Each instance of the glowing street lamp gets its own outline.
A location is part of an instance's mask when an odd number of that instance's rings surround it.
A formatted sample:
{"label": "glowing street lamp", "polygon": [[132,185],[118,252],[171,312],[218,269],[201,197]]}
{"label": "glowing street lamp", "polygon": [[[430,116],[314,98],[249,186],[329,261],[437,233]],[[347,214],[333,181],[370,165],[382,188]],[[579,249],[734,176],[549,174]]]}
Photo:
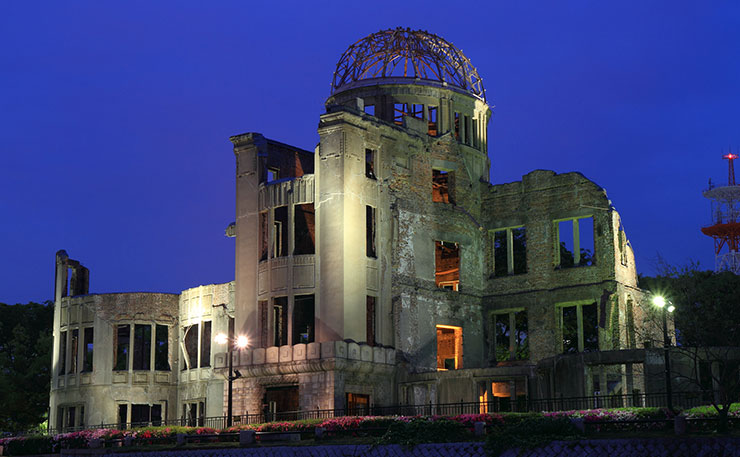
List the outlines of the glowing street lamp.
{"label": "glowing street lamp", "polygon": [[671,345],[671,341],[668,336],[667,325],[667,313],[671,313],[676,309],[670,301],[666,301],[664,297],[658,295],[653,297],[652,301],[654,305],[662,310],[662,326],[664,341],[664,356],[665,378],[665,385],[667,397],[667,406],[670,411],[673,411],[672,398],[672,387],[670,371],[670,363],[669,348]]}
{"label": "glowing street lamp", "polygon": [[231,338],[223,333],[216,334],[215,341],[221,345],[230,343],[228,351],[229,364],[228,387],[228,396],[227,427],[232,426],[233,416],[233,405],[232,401],[233,397],[233,381],[241,377],[241,373],[237,369],[234,373],[233,366],[233,350],[236,346],[237,349],[242,349],[246,348],[248,344],[248,340],[246,336],[240,335],[235,338]]}

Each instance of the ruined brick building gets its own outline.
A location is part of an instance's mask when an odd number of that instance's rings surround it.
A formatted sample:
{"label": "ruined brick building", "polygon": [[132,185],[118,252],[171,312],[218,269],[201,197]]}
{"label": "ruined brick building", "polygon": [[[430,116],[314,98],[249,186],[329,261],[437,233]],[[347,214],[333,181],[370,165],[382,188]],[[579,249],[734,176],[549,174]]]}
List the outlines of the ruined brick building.
{"label": "ruined brick building", "polygon": [[361,410],[371,405],[416,404],[481,401],[481,410],[514,404],[517,400],[651,390],[643,374],[651,369],[638,336],[644,296],[637,286],[634,256],[618,215],[603,189],[579,173],[530,172],[517,182],[491,185],[487,127],[492,115],[480,77],[468,59],[448,41],[427,32],[398,29],[375,33],[351,45],[340,58],[318,128],[319,142],[314,151],[303,150],[250,132],[232,137],[236,162],[236,220],[226,231],[236,242],[235,282],[187,289],[180,294],[87,294],[87,270],[61,251],[57,254],[51,424],[60,427],[225,415],[225,349],[212,341],[217,332],[248,336],[249,348],[233,352],[233,364],[242,376],[234,382],[234,413],[350,408]]}

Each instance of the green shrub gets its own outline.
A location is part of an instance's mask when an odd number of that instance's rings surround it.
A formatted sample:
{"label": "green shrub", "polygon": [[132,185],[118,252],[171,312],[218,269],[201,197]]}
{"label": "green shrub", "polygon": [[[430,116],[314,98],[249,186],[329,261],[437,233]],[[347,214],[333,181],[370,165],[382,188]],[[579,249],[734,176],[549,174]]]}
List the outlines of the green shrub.
{"label": "green shrub", "polygon": [[471,439],[472,435],[468,429],[457,422],[446,419],[439,419],[434,421],[430,421],[422,418],[417,418],[407,422],[403,421],[397,421],[390,423],[387,431],[379,440],[379,444],[400,444],[406,446],[413,446],[417,444],[428,443],[440,443],[464,441]]}
{"label": "green shrub", "polygon": [[28,436],[30,437],[25,437],[9,440],[6,445],[7,454],[15,456],[29,455],[46,454],[55,453],[53,437],[47,436]]}
{"label": "green shrub", "polygon": [[521,450],[537,448],[545,445],[554,440],[567,440],[579,438],[582,434],[571,422],[569,418],[555,417],[538,417],[534,416],[521,418],[518,422],[500,427],[494,428],[492,432],[487,435],[485,449],[488,454],[495,457],[499,456],[508,449],[517,448]]}

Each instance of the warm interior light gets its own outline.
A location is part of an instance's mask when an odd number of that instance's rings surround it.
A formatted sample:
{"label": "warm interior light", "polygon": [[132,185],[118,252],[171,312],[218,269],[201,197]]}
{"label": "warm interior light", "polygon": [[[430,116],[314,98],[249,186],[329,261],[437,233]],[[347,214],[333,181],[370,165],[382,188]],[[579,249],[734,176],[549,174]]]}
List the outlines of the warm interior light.
{"label": "warm interior light", "polygon": [[662,308],[664,307],[666,302],[665,301],[664,297],[660,296],[655,296],[652,301],[655,306]]}
{"label": "warm interior light", "polygon": [[248,343],[248,341],[247,337],[243,335],[239,335],[237,338],[236,342],[236,346],[241,349],[246,347]]}
{"label": "warm interior light", "polygon": [[220,333],[216,335],[215,340],[218,344],[226,344],[226,343],[228,340],[227,336],[225,334],[221,333]]}

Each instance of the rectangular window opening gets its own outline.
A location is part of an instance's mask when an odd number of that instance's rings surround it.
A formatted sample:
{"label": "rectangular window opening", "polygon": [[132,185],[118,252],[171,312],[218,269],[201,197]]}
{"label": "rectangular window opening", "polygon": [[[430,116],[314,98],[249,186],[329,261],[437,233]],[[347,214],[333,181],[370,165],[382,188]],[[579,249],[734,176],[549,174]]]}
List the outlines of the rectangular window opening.
{"label": "rectangular window opening", "polygon": [[410,104],[409,106],[408,104],[409,110],[409,115],[417,119],[423,120],[424,116],[424,105],[420,104]]}
{"label": "rectangular window opening", "polygon": [[135,324],[134,329],[133,356],[133,370],[150,370],[151,354],[151,325]]}
{"label": "rectangular window opening", "polygon": [[296,344],[301,343],[306,344],[314,342],[315,318],[315,308],[314,295],[303,295],[301,296],[295,296],[294,300],[293,321],[293,337],[292,344]]}
{"label": "rectangular window opening", "polygon": [[598,329],[598,308],[596,303],[565,306],[560,308],[560,324],[562,336],[563,348],[563,353],[590,352],[599,350]]}
{"label": "rectangular window opening", "polygon": [[460,248],[457,243],[453,243],[441,241],[435,241],[435,280],[437,287],[455,291],[459,291],[460,275]]}
{"label": "rectangular window opening", "polygon": [[171,369],[169,362],[169,348],[168,344],[169,340],[169,327],[165,325],[161,325],[157,324],[155,334],[155,370],[164,371],[170,371]]}
{"label": "rectangular window opening", "polygon": [[260,261],[267,260],[268,256],[269,237],[268,232],[268,212],[260,212],[259,215],[259,227],[260,257]]}
{"label": "rectangular window opening", "polygon": [[375,116],[375,106],[373,105],[364,105],[364,112],[369,115],[374,116]]}
{"label": "rectangular window opening", "polygon": [[196,369],[198,366],[198,336],[199,328],[197,324],[184,327],[184,346],[183,344],[184,360],[182,370],[191,369]]}
{"label": "rectangular window opening", "polygon": [[114,370],[119,371],[124,371],[128,370],[128,359],[130,343],[130,325],[126,324],[122,324],[117,326],[115,335],[116,339],[114,357]]}
{"label": "rectangular window opening", "polygon": [[365,177],[375,180],[376,178],[376,151],[366,148],[365,151]]}
{"label": "rectangular window opening", "polygon": [[370,346],[374,346],[376,338],[376,297],[372,296],[366,296],[366,343]]}
{"label": "rectangular window opening", "polygon": [[268,319],[268,303],[265,299],[258,302],[259,311],[260,327],[260,347],[264,348],[268,347],[269,334]]}
{"label": "rectangular window opening", "polygon": [[280,176],[279,169],[275,167],[268,167],[266,171],[266,182],[268,183],[276,181],[280,179]]}
{"label": "rectangular window opening", "polygon": [[432,171],[432,198],[433,202],[449,203],[453,203],[453,202],[450,196],[450,175],[453,173],[442,170],[434,169]]}
{"label": "rectangular window opening", "polygon": [[74,329],[71,331],[70,346],[70,364],[69,368],[68,373],[77,373],[78,356],[79,336],[79,329]]}
{"label": "rectangular window opening", "polygon": [[510,321],[508,312],[503,314],[494,314],[495,340],[496,362],[507,361],[511,359],[510,336],[511,335],[510,328]]}
{"label": "rectangular window opening", "polygon": [[128,424],[128,404],[118,404],[118,429],[123,430],[127,428]]}
{"label": "rectangular window opening", "polygon": [[437,367],[438,371],[461,369],[463,368],[462,361],[462,328],[453,326],[441,325],[436,325],[437,341]]}
{"label": "rectangular window opening", "polygon": [[89,372],[93,371],[93,348],[94,350],[93,341],[93,327],[84,328],[83,342],[84,348],[82,372]]}
{"label": "rectangular window opening", "polygon": [[478,149],[479,147],[478,123],[478,119],[472,119],[472,144],[474,148]]}
{"label": "rectangular window opening", "polygon": [[579,348],[578,343],[578,321],[577,317],[578,311],[578,306],[561,307],[561,327],[562,333],[563,353],[577,353]]}
{"label": "rectangular window opening", "polygon": [[438,136],[438,125],[437,121],[438,109],[436,106],[428,106],[428,135],[433,136]]}
{"label": "rectangular window opening", "polygon": [[395,124],[399,126],[403,126],[403,116],[408,115],[408,105],[403,103],[394,103],[394,116],[393,120]]}
{"label": "rectangular window opening", "polygon": [[295,243],[294,254],[297,255],[315,254],[315,214],[313,202],[306,204],[294,205]]}
{"label": "rectangular window opening", "polygon": [[288,344],[288,334],[287,330],[288,316],[287,318],[288,306],[287,297],[275,297],[273,304],[273,346],[280,346]]}
{"label": "rectangular window opening", "polygon": [[460,113],[458,112],[454,112],[454,135],[456,140],[460,142]]}
{"label": "rectangular window opening", "polygon": [[376,209],[371,206],[367,205],[366,208],[366,256],[372,258],[377,258],[376,245]]}
{"label": "rectangular window opening", "polygon": [[557,243],[558,253],[558,260],[557,265],[561,268],[568,268],[576,266],[590,266],[595,264],[594,253],[594,226],[593,217],[586,217],[569,219],[556,222],[558,237]]}
{"label": "rectangular window opening", "polygon": [[598,338],[598,312],[596,303],[580,306],[582,314],[583,336],[583,352],[599,351]]}
{"label": "rectangular window opening", "polygon": [[59,357],[59,375],[64,375],[66,371],[67,342],[67,331],[62,331],[60,334]]}
{"label": "rectangular window opening", "polygon": [[493,231],[493,250],[494,276],[498,277],[516,274],[523,274],[527,272],[526,255],[526,229],[523,226]]}
{"label": "rectangular window opening", "polygon": [[205,321],[201,323],[201,328],[202,336],[201,334],[200,361],[200,367],[211,367],[211,321]]}
{"label": "rectangular window opening", "polygon": [[273,236],[273,257],[280,257],[288,255],[288,215],[287,206],[282,206],[274,209]]}
{"label": "rectangular window opening", "polygon": [[470,117],[466,115],[463,117],[464,121],[464,136],[466,146],[471,144],[470,127]]}

